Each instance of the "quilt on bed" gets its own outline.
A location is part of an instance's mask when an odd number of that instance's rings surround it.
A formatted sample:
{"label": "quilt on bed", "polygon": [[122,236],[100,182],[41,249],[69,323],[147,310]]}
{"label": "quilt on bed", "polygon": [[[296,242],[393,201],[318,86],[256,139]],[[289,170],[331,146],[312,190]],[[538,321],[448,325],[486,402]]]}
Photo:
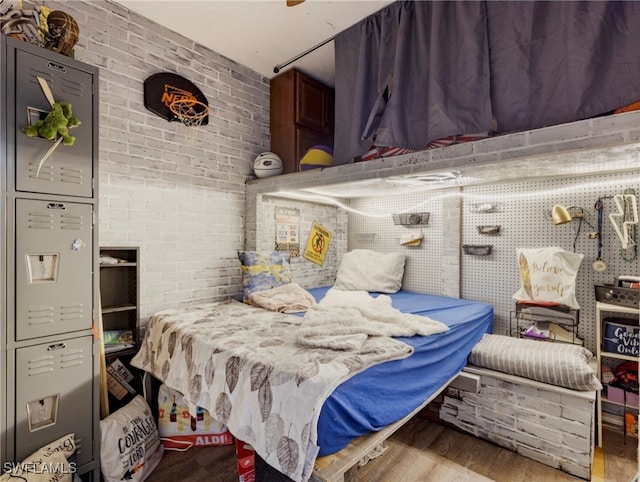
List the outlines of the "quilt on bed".
{"label": "quilt on bed", "polygon": [[[314,324],[304,318],[265,310],[234,301],[207,304],[183,310],[166,310],[150,318],[145,338],[140,351],[132,361],[132,365],[149,372],[169,386],[183,393],[190,404],[205,408],[237,437],[251,444],[265,461],[296,481],[308,480],[318,453],[317,436],[317,421],[322,404],[326,398],[339,384],[369,367],[385,361],[407,358],[414,350],[411,346],[387,336],[358,337],[359,343],[350,343],[337,350],[330,345],[318,348],[299,344],[302,327],[307,335],[326,336],[321,330],[313,333]],[[445,326],[424,317],[398,314],[411,328],[401,327],[394,336],[412,336],[417,330],[411,323],[420,320],[424,329],[421,335],[447,330]]]}

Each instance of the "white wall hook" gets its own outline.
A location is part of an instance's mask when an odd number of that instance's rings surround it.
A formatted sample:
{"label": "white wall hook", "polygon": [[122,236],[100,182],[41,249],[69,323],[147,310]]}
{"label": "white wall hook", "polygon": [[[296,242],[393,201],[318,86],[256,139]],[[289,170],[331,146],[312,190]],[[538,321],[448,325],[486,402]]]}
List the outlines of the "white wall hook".
{"label": "white wall hook", "polygon": [[[622,249],[627,249],[630,244],[634,244],[631,234],[630,227],[633,225],[638,224],[638,217],[636,197],[632,194],[617,194],[612,197],[619,212],[610,214],[609,218],[616,233],[621,241]],[[620,224],[616,221],[623,220]]]}

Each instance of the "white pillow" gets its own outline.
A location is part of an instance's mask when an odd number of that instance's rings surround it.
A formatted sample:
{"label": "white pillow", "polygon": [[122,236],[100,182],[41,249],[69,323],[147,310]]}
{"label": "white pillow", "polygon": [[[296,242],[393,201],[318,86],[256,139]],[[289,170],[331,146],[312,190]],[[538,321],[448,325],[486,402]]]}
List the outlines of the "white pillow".
{"label": "white pillow", "polygon": [[371,292],[394,293],[400,290],[404,273],[405,255],[400,253],[392,253],[386,254],[364,249],[355,249],[345,254],[340,265],[334,287],[339,290],[350,291],[362,290]]}
{"label": "white pillow", "polygon": [[516,249],[521,285],[517,292],[513,295],[513,299],[520,301],[533,301],[556,302],[576,309],[580,308],[575,295],[577,273],[584,255],[566,251],[558,247],[547,247],[532,249]]}
{"label": "white pillow", "polygon": [[155,420],[147,401],[138,394],[132,401],[100,421],[101,439],[101,454],[100,459],[103,478],[105,482],[120,482],[124,480],[130,480],[134,482],[142,482],[147,478],[158,464],[163,454],[163,450],[157,429]]}
{"label": "white pillow", "polygon": [[485,334],[481,340],[476,344],[468,358],[470,364],[538,381],[544,383],[560,386],[576,390],[587,391],[601,390],[602,386],[589,362],[593,358],[593,354],[584,347],[567,343],[555,343],[522,339],[501,335]]}
{"label": "white pillow", "polygon": [[18,465],[12,467],[0,476],[0,482],[16,481],[31,482],[71,482],[76,469],[76,463],[66,460],[74,455],[76,449],[75,442],[75,435],[70,433],[44,446],[26,458]]}

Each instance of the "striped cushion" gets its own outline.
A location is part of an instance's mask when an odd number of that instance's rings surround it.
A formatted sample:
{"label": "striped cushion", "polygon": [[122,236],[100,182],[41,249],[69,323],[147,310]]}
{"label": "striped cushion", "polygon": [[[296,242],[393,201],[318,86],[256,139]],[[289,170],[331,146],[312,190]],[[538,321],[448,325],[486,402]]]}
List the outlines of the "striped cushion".
{"label": "striped cushion", "polygon": [[602,386],[596,376],[595,371],[587,362],[593,357],[591,352],[585,348],[577,345],[562,343],[555,343],[521,339],[506,336],[485,334],[481,340],[473,349],[468,360],[473,365],[527,378],[545,383],[582,391],[601,390]]}

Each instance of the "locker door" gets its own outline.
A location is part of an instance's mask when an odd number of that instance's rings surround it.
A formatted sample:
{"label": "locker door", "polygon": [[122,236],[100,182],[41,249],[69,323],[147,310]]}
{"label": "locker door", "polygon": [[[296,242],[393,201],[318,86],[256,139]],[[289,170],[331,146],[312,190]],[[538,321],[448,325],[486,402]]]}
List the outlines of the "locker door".
{"label": "locker door", "polygon": [[23,340],[91,328],[93,304],[92,205],[18,199],[16,205],[16,340]]}
{"label": "locker door", "polygon": [[16,349],[16,369],[15,458],[20,461],[46,443],[73,432],[78,446],[78,466],[93,460],[93,370],[93,340],[91,336],[87,336],[50,344],[45,344]]}
{"label": "locker door", "polygon": [[[88,197],[92,196],[93,163],[92,159],[93,141],[92,137],[93,111],[92,87],[93,78],[91,74],[18,49],[16,60],[16,113],[16,191],[59,194]],[[48,159],[40,166],[40,162],[54,142],[41,138],[28,137],[21,131],[22,127],[31,124],[49,112],[51,108],[37,77],[45,79],[50,87],[55,101],[67,101],[71,103],[74,115],[79,118],[82,123],[68,132],[77,138],[73,146],[59,145]]]}

